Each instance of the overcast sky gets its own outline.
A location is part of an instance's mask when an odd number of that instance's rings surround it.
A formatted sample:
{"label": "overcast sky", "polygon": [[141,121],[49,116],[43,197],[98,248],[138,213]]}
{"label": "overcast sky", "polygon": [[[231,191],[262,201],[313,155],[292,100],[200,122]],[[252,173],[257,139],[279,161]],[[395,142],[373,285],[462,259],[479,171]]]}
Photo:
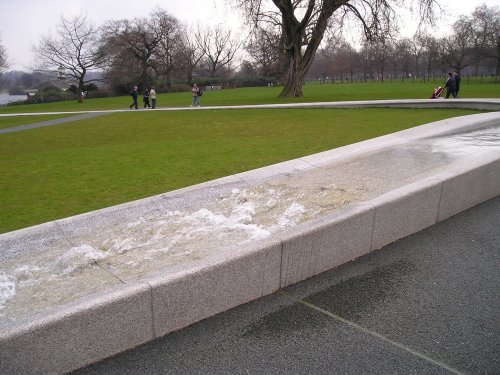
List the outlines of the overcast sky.
{"label": "overcast sky", "polygon": [[[153,9],[160,7],[184,23],[196,25],[199,21],[202,24],[211,23],[215,24],[229,20],[232,27],[237,27],[236,12],[226,7],[226,0],[0,0],[0,39],[7,52],[10,65],[9,70],[26,70],[34,61],[32,46],[38,43],[40,36],[55,32],[55,26],[60,23],[61,15],[68,17],[78,14],[83,10],[97,26],[107,20],[114,19],[132,19],[136,17],[147,17]],[[500,5],[500,0],[438,0],[448,14],[439,22],[443,31],[454,21],[455,17],[461,14],[470,15],[476,6],[484,3],[489,6]],[[411,15],[408,19],[410,24],[412,19]]]}

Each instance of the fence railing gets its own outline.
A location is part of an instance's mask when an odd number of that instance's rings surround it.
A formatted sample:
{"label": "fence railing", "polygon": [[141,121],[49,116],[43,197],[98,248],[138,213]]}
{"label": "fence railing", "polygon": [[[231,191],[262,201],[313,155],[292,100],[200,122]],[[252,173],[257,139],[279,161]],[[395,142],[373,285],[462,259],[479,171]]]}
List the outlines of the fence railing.
{"label": "fence railing", "polygon": [[[411,82],[416,83],[441,83],[446,81],[448,75],[444,74],[445,75],[438,75],[415,77],[416,76],[408,77],[396,77],[388,76],[382,79],[381,77],[361,77],[357,76],[352,78],[348,77],[337,77],[315,78],[310,78],[305,80],[305,84],[337,84],[356,83],[369,82],[392,83],[407,83]],[[463,84],[467,83],[482,84],[500,83],[500,76],[490,75],[482,75],[478,76],[472,75],[462,75],[461,83]]]}

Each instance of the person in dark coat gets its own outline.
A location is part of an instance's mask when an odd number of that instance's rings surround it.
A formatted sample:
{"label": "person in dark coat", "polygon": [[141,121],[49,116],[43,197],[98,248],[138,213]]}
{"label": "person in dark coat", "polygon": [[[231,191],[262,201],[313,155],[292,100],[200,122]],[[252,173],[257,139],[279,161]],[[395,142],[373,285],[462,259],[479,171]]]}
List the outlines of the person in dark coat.
{"label": "person in dark coat", "polygon": [[147,87],[143,95],[144,109],[152,107],[151,106],[149,100],[150,92],[148,88]]}
{"label": "person in dark coat", "polygon": [[450,96],[451,95],[452,95],[454,99],[456,96],[456,82],[454,77],[452,73],[450,71],[448,74],[448,78],[445,84],[446,89],[447,88],[446,96],[447,100]]}
{"label": "person in dark coat", "polygon": [[137,86],[134,86],[133,89],[130,94],[132,96],[133,102],[129,107],[131,110],[133,106],[137,111],[138,107],[137,97],[138,98]]}

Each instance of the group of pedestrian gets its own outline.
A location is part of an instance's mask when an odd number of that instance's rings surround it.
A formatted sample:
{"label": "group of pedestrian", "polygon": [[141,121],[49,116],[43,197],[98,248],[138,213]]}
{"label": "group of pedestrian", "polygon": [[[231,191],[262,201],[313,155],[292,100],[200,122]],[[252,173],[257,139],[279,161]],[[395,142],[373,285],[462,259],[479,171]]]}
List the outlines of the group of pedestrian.
{"label": "group of pedestrian", "polygon": [[[154,85],[150,88],[152,89],[146,88],[143,94],[144,109],[149,108],[156,109],[156,93]],[[191,107],[195,106],[200,107],[201,103],[199,98],[202,94],[202,90],[196,85],[198,84],[193,84],[191,90],[192,96],[192,100]],[[133,108],[138,109],[138,87],[135,85],[130,93],[133,101],[128,108],[132,109]]]}
{"label": "group of pedestrian", "polygon": [[[151,89],[146,88],[142,97],[142,101],[144,102],[144,109],[149,108],[155,109],[156,107],[156,91],[154,86],[151,86]],[[149,99],[151,99],[151,104],[149,104]]]}
{"label": "group of pedestrian", "polygon": [[457,71],[453,71],[455,72],[450,72],[449,71],[447,80],[445,84],[445,88],[447,89],[446,96],[447,99],[451,96],[454,98],[459,98],[458,94],[460,86],[460,80],[461,80],[460,76]]}
{"label": "group of pedestrian", "polygon": [[[147,88],[144,90],[144,94],[142,96],[142,100],[144,103],[144,109],[149,108],[155,109],[156,107],[156,91],[154,86],[151,86],[151,89]],[[131,109],[133,108],[138,109],[139,106],[137,102],[138,93],[137,90],[137,86],[134,86],[134,87],[130,93],[130,96],[132,96],[132,104],[130,104],[129,108]],[[149,103],[149,99],[151,99],[151,104]]]}

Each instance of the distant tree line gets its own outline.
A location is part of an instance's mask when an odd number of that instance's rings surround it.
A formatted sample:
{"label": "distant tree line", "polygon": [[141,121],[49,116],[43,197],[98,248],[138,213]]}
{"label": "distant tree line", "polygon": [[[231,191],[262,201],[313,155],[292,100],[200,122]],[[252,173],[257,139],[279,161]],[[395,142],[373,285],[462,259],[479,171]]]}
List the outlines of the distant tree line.
{"label": "distant tree line", "polygon": [[[405,40],[399,40],[396,9],[406,4],[410,6],[412,22],[418,22],[422,27],[435,21],[434,10],[440,0],[343,0],[248,0],[243,2],[234,0],[243,11],[249,24],[254,27],[253,37],[258,37],[253,45],[254,56],[263,52],[260,48],[266,43],[273,44],[275,52],[275,61],[283,86],[280,97],[302,97],[302,86],[305,79],[316,75],[325,76],[339,75],[371,77],[377,76],[383,79],[387,74],[398,75],[416,69],[423,70],[419,60],[416,64],[407,60],[420,58],[426,48],[433,52],[432,42],[440,46],[436,53],[429,54],[428,60],[437,60],[460,71],[471,64],[486,64],[487,58],[496,60],[498,76],[499,42],[499,7],[480,6],[471,17],[462,16],[453,26],[452,36],[436,40],[435,35],[414,37],[419,40],[412,44]],[[352,35],[361,35],[365,42],[361,48],[354,48],[340,38],[342,32]],[[431,61],[432,67],[426,70],[434,69],[435,62]],[[264,58],[271,56],[265,51]]]}
{"label": "distant tree line", "polygon": [[452,32],[450,36],[439,38],[430,34],[420,33],[411,38],[392,38],[382,36],[371,42],[366,42],[359,50],[341,39],[330,38],[326,48],[319,50],[308,74],[307,78],[320,80],[331,79],[354,81],[373,79],[379,80],[417,78],[424,80],[441,77],[451,70],[472,75],[494,75],[498,78],[500,74],[500,13],[497,7],[492,8],[482,5],[475,9],[471,16],[461,16],[452,26]]}

